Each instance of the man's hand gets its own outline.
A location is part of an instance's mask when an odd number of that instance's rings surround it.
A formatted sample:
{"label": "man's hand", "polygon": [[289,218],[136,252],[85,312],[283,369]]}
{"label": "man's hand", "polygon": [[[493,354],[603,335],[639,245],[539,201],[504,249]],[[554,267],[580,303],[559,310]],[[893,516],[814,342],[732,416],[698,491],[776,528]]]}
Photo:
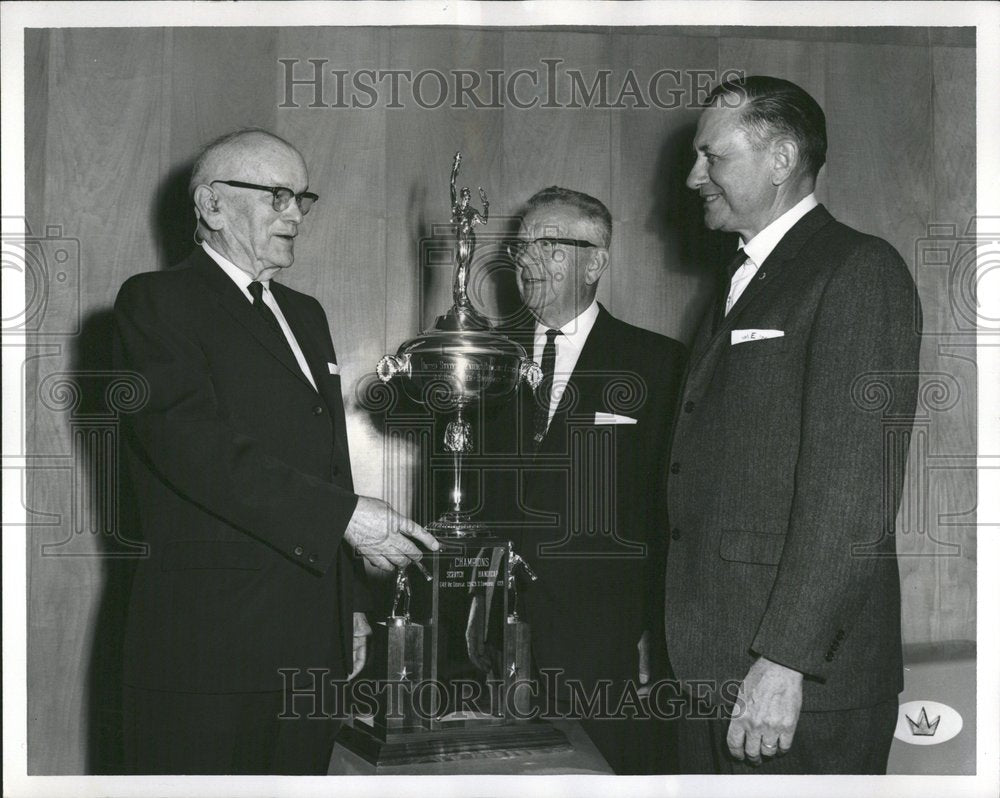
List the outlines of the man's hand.
{"label": "man's hand", "polygon": [[347,679],[352,679],[358,675],[363,668],[366,662],[367,650],[367,638],[372,634],[372,630],[367,621],[365,614],[361,612],[355,612],[353,616],[353,668]]}
{"label": "man's hand", "polygon": [[727,745],[735,759],[745,759],[754,764],[760,764],[762,757],[770,757],[790,750],[802,703],[802,673],[761,657],[751,667],[740,688],[737,701],[737,710],[742,707],[742,714],[732,718],[727,735]]}
{"label": "man's hand", "polygon": [[649,630],[644,630],[637,644],[639,660],[638,669],[638,679],[639,685],[638,694],[640,697],[648,695],[650,688],[649,683],[651,676],[651,667],[650,640],[651,634]]}
{"label": "man's hand", "polygon": [[404,567],[411,561],[418,561],[422,556],[418,547],[411,541],[415,540],[435,552],[441,547],[437,540],[416,523],[394,511],[386,502],[370,497],[359,497],[358,503],[344,534],[344,539],[373,566],[384,571],[392,571],[394,567]]}

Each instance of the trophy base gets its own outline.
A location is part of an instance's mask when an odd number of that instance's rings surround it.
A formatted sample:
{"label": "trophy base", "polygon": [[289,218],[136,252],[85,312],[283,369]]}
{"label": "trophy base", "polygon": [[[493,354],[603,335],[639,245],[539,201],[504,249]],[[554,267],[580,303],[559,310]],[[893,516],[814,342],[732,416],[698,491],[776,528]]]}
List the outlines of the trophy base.
{"label": "trophy base", "polygon": [[491,534],[488,526],[482,523],[471,521],[467,513],[451,511],[444,514],[437,520],[427,525],[426,530],[436,537],[463,539],[485,537]]}
{"label": "trophy base", "polygon": [[377,767],[389,767],[410,764],[441,762],[480,758],[504,759],[534,753],[568,751],[573,749],[563,732],[543,721],[536,720],[486,728],[466,728],[459,731],[431,732],[425,731],[403,734],[395,734],[384,740],[377,738],[354,726],[345,725],[339,733],[338,742]]}

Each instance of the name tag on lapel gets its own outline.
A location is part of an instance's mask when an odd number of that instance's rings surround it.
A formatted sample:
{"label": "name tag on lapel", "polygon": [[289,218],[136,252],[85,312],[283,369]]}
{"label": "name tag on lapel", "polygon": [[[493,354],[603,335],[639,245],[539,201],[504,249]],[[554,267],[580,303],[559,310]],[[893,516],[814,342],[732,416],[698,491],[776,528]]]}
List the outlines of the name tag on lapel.
{"label": "name tag on lapel", "polygon": [[340,373],[339,365],[335,363],[329,362],[327,363],[329,375],[339,375]]}
{"label": "name tag on lapel", "polygon": [[637,424],[637,419],[626,416],[611,413],[595,412],[594,425],[632,425]]}
{"label": "name tag on lapel", "polygon": [[758,340],[762,340],[781,337],[785,334],[783,330],[765,329],[744,329],[731,331],[731,345],[735,345]]}

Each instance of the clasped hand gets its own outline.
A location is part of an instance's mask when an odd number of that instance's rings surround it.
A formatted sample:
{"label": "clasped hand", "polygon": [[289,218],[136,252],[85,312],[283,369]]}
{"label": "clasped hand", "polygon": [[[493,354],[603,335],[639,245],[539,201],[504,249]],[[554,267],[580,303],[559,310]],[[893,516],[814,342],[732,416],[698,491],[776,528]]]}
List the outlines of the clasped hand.
{"label": "clasped hand", "polygon": [[344,533],[344,539],[373,566],[383,571],[392,571],[394,567],[403,568],[412,561],[419,561],[422,555],[414,541],[421,543],[429,550],[436,551],[441,547],[438,541],[418,524],[393,510],[386,502],[370,497],[359,497],[356,508]]}

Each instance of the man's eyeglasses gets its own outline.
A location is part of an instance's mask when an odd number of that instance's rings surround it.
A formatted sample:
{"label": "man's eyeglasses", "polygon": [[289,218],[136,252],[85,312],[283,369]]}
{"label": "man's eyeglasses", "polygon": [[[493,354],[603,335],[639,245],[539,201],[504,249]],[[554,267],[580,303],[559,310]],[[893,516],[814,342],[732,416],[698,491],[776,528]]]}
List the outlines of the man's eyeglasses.
{"label": "man's eyeglasses", "polygon": [[290,188],[278,186],[268,186],[233,180],[215,180],[211,183],[220,183],[234,187],[258,190],[271,193],[273,198],[272,205],[275,211],[281,212],[287,209],[293,199],[303,215],[307,214],[315,201],[319,198],[317,194],[307,191],[301,192],[297,194]]}
{"label": "man's eyeglasses", "polygon": [[593,248],[601,246],[585,240],[550,237],[542,237],[531,240],[510,242],[506,246],[507,253],[514,261],[530,247],[536,246],[544,256],[549,256],[557,246],[572,246],[582,248]]}

